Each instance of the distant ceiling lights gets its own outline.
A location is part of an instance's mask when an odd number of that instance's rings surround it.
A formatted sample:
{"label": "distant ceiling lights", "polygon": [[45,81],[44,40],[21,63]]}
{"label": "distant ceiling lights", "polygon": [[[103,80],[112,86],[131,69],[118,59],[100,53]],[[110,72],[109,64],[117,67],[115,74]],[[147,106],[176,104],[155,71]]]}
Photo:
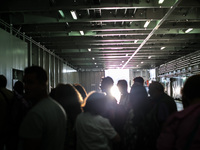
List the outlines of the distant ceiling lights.
{"label": "distant ceiling lights", "polygon": [[91,51],[91,48],[88,48],[88,51]]}
{"label": "distant ceiling lights", "polygon": [[143,64],[143,62],[140,63]]}
{"label": "distant ceiling lights", "polygon": [[150,57],[152,56],[148,56],[148,59],[152,58]]}
{"label": "distant ceiling lights", "polygon": [[161,4],[165,1],[163,0],[159,0],[158,3],[159,4]]}
{"label": "distant ceiling lights", "polygon": [[162,50],[166,48],[164,47],[159,48]]}
{"label": "distant ceiling lights", "polygon": [[190,28],[186,30],[185,33],[188,33],[194,29],[192,28]]}
{"label": "distant ceiling lights", "polygon": [[84,35],[84,32],[82,31],[79,32],[81,33],[79,34]]}
{"label": "distant ceiling lights", "polygon": [[74,20],[78,20],[77,19],[76,11],[72,11],[74,10],[70,11],[71,14]]}
{"label": "distant ceiling lights", "polygon": [[139,40],[135,40],[134,43],[137,43],[138,41]]}
{"label": "distant ceiling lights", "polygon": [[63,11],[62,10],[58,10],[58,11],[62,18],[66,17],[65,16]]}
{"label": "distant ceiling lights", "polygon": [[92,59],[95,60],[94,56]]}
{"label": "distant ceiling lights", "polygon": [[145,22],[144,27],[144,28],[148,27],[148,26],[151,21],[149,20]]}

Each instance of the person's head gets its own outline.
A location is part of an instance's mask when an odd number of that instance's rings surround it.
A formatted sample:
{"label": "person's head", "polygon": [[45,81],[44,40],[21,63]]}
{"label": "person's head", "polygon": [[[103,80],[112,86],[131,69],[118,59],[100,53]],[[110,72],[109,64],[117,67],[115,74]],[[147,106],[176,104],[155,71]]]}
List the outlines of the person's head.
{"label": "person's head", "polygon": [[7,80],[5,76],[4,75],[0,75],[0,88],[6,88],[7,82]]}
{"label": "person's head", "polygon": [[47,96],[47,75],[46,71],[42,68],[38,66],[33,66],[25,68],[24,74],[25,72],[23,79],[25,91],[25,98],[32,101],[33,104],[45,97]]}
{"label": "person's head", "polygon": [[118,88],[121,93],[122,94],[127,93],[127,89],[128,85],[126,80],[119,80],[117,84]]}
{"label": "person's head", "polygon": [[82,101],[82,97],[80,93],[78,91],[73,85],[69,84],[58,84],[55,90],[55,98],[60,104],[61,102],[61,105],[65,107],[66,106],[79,105],[79,108]]}
{"label": "person's head", "polygon": [[146,103],[148,96],[148,94],[144,86],[140,85],[135,86],[134,84],[131,88],[130,93],[130,98],[129,96],[130,103],[133,108],[138,110],[139,109],[143,106],[141,105],[145,105],[143,104]]}
{"label": "person's head", "polygon": [[19,81],[15,82],[15,83],[13,87],[14,91],[15,91],[20,94],[22,95],[24,92],[24,86],[23,82]]}
{"label": "person's head", "polygon": [[96,114],[100,115],[104,113],[106,107],[106,103],[107,99],[105,95],[103,93],[97,92],[90,92],[87,97],[86,100],[86,104],[84,108],[84,112],[88,112],[92,114]]}
{"label": "person's head", "polygon": [[73,85],[69,84],[58,84],[55,89],[54,93],[55,99],[64,109],[70,122],[74,125],[77,115],[82,112],[81,107],[82,99],[81,95],[76,89]]}
{"label": "person's head", "polygon": [[144,85],[144,79],[141,77],[136,77],[132,80],[134,81],[134,85]]}
{"label": "person's head", "polygon": [[200,74],[196,75],[194,75],[188,78],[186,81],[182,90],[182,99],[184,108],[194,103],[199,102],[200,102]]}
{"label": "person's head", "polygon": [[157,81],[153,81],[149,86],[149,93],[151,98],[156,99],[160,97],[164,92],[164,88],[162,84],[161,83]]}
{"label": "person's head", "polygon": [[113,86],[114,82],[112,78],[108,76],[103,78],[102,77],[101,86],[100,85],[102,92],[105,92],[106,94],[110,94],[111,87]]}
{"label": "person's head", "polygon": [[77,84],[77,83],[73,85],[79,92],[81,95],[83,99],[85,99],[87,95],[87,93],[84,87],[80,84]]}

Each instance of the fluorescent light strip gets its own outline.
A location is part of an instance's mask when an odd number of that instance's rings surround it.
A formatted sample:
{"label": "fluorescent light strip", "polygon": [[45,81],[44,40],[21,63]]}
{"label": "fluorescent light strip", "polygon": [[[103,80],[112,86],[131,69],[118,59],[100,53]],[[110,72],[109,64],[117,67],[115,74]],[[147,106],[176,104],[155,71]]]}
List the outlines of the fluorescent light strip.
{"label": "fluorescent light strip", "polygon": [[173,6],[173,7],[169,9],[169,10],[165,15],[158,23],[150,33],[140,45],[131,56],[126,62],[123,66],[122,69],[126,68],[125,67],[130,61],[137,53],[145,44],[157,30],[163,23],[170,15],[173,11],[178,5],[181,1],[182,0],[177,0]]}
{"label": "fluorescent light strip", "polygon": [[73,11],[70,11],[71,14],[74,20],[77,20],[77,16],[75,11],[71,10]]}
{"label": "fluorescent light strip", "polygon": [[58,11],[62,17],[63,19],[65,17],[64,12],[62,10],[58,10]]}
{"label": "fluorescent light strip", "polygon": [[164,47],[159,48],[162,50],[166,48]]}
{"label": "fluorescent light strip", "polygon": [[81,33],[79,34],[84,35],[84,32],[82,31],[79,32]]}
{"label": "fluorescent light strip", "polygon": [[185,33],[188,33],[194,29],[192,28],[190,28],[186,30]]}
{"label": "fluorescent light strip", "polygon": [[158,3],[159,4],[161,4],[165,1],[163,0],[159,0]]}
{"label": "fluorescent light strip", "polygon": [[147,21],[146,21],[144,25],[144,29],[145,28],[149,25],[150,21],[151,20]]}

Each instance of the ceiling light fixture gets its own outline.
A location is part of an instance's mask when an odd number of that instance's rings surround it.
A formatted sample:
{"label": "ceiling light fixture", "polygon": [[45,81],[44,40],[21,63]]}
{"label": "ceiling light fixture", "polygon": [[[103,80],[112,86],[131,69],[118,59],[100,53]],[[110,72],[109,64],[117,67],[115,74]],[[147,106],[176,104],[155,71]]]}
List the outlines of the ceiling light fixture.
{"label": "ceiling light fixture", "polygon": [[62,18],[66,17],[65,16],[63,11],[62,10],[58,10],[58,11]]}
{"label": "ceiling light fixture", "polygon": [[159,0],[158,3],[159,4],[161,4],[165,1],[163,0]]}
{"label": "ceiling light fixture", "polygon": [[91,51],[91,48],[88,48],[88,51]]}
{"label": "ceiling light fixture", "polygon": [[192,28],[190,28],[186,30],[185,33],[188,33],[194,29]]}
{"label": "ceiling light fixture", "polygon": [[143,62],[140,63],[143,64]]}
{"label": "ceiling light fixture", "polygon": [[128,54],[125,55],[128,56]]}
{"label": "ceiling light fixture", "polygon": [[162,50],[166,48],[164,47],[159,48]]}
{"label": "ceiling light fixture", "polygon": [[149,25],[150,21],[151,20],[149,20],[145,22],[144,27],[145,28]]}
{"label": "ceiling light fixture", "polygon": [[152,57],[150,56],[147,58],[150,59]]}
{"label": "ceiling light fixture", "polygon": [[79,32],[81,33],[79,34],[84,35],[84,32],[82,31]]}
{"label": "ceiling light fixture", "polygon": [[137,43],[138,41],[139,40],[135,40],[134,43]]}
{"label": "ceiling light fixture", "polygon": [[93,63],[96,65],[98,63]]}
{"label": "ceiling light fixture", "polygon": [[92,59],[95,60],[94,56]]}
{"label": "ceiling light fixture", "polygon": [[76,11],[72,11],[74,10],[70,11],[71,14],[74,20],[78,20],[77,19]]}

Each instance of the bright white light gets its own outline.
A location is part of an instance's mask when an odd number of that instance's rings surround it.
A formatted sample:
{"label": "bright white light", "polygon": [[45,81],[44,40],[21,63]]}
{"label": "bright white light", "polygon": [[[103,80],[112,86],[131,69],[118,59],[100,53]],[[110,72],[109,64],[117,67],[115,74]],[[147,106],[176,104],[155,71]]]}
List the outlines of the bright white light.
{"label": "bright white light", "polygon": [[186,30],[185,33],[188,33],[194,29],[192,28],[190,28]]}
{"label": "bright white light", "polygon": [[139,40],[135,40],[134,43],[137,43],[138,41]]}
{"label": "bright white light", "polygon": [[147,58],[150,59],[152,57],[150,56]]}
{"label": "bright white light", "polygon": [[150,21],[151,20],[149,20],[145,22],[144,27],[145,28],[149,25]]}
{"label": "bright white light", "polygon": [[93,63],[96,65],[98,63]]}
{"label": "bright white light", "polygon": [[143,64],[143,62],[140,63]]}
{"label": "bright white light", "polygon": [[159,0],[158,3],[161,4],[165,1],[163,0]]}
{"label": "bright white light", "polygon": [[62,17],[63,19],[65,16],[62,10],[58,10],[58,11]]}
{"label": "bright white light", "polygon": [[115,85],[111,88],[111,92],[112,96],[114,96],[116,98],[117,102],[118,104],[120,99],[120,95],[121,95],[119,90],[117,86]]}
{"label": "bright white light", "polygon": [[128,54],[125,55],[128,56]]}
{"label": "bright white light", "polygon": [[95,60],[94,56],[92,59]]}
{"label": "bright white light", "polygon": [[91,48],[88,48],[88,51],[91,51]]}
{"label": "bright white light", "polygon": [[62,72],[65,73],[74,72],[78,72],[75,70],[71,70],[63,69]]}
{"label": "bright white light", "polygon": [[79,34],[84,35],[84,32],[82,31],[79,32],[81,33]]}
{"label": "bright white light", "polygon": [[159,48],[162,50],[166,48],[164,47]]}
{"label": "bright white light", "polygon": [[121,62],[124,63],[124,61]]}
{"label": "bright white light", "polygon": [[[105,70],[105,76],[109,76],[114,80],[114,84],[112,89],[111,90],[112,95],[115,97],[119,104],[120,97],[120,93],[116,85],[118,81],[119,80],[124,79],[129,83],[130,78],[129,75],[129,69],[108,69],[110,70]],[[128,89],[130,89],[129,84],[128,85]]]}
{"label": "bright white light", "polygon": [[77,16],[75,11],[71,10],[73,11],[70,11],[71,14],[74,20],[77,20]]}

